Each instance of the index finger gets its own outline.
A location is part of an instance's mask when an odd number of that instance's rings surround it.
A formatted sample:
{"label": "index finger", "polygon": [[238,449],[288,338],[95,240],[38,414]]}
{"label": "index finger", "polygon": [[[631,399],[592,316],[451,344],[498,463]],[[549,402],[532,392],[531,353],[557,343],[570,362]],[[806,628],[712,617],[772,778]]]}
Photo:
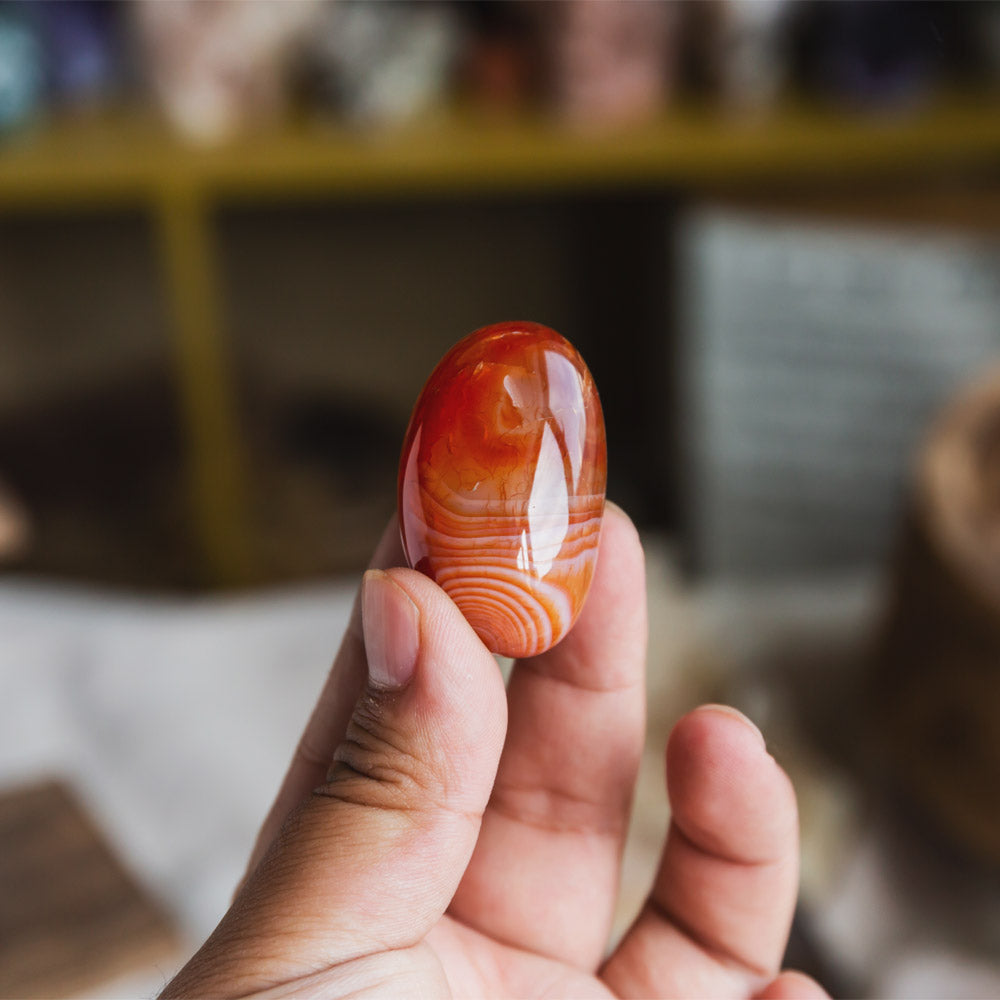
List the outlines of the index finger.
{"label": "index finger", "polygon": [[638,533],[626,515],[611,503],[606,508],[594,581],[578,621],[562,642],[536,657],[517,662],[508,688],[508,735],[490,805],[484,817],[479,844],[450,910],[453,915],[492,937],[585,969],[594,969],[602,957],[612,921],[631,800],[644,740],[646,619],[644,557]]}
{"label": "index finger", "polygon": [[[248,873],[255,868],[293,809],[317,787],[324,783],[334,752],[343,739],[351,714],[367,675],[367,663],[361,623],[361,607],[359,590],[342,642],[308,722],[298,743],[279,791],[257,837],[247,868]],[[405,565],[397,518],[393,516],[376,548],[369,569],[385,569]]]}

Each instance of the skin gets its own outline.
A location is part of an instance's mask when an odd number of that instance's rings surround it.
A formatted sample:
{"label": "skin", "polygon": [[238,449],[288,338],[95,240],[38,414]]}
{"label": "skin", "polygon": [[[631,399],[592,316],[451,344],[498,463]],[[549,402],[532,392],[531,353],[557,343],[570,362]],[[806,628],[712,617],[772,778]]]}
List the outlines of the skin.
{"label": "skin", "polygon": [[753,725],[730,708],[705,705],[678,721],[669,740],[666,771],[673,817],[647,904],[613,953],[606,954],[633,789],[644,739],[645,587],[642,546],[627,516],[609,504],[592,591],[572,632],[552,650],[516,664],[506,691],[494,660],[442,590],[424,576],[400,566],[398,531],[392,524],[376,553],[348,632],[254,850],[244,882],[218,928],[161,996],[386,997],[628,997],[813,998],[827,995],[811,978],[779,970],[798,887],[798,834],[794,791]]}

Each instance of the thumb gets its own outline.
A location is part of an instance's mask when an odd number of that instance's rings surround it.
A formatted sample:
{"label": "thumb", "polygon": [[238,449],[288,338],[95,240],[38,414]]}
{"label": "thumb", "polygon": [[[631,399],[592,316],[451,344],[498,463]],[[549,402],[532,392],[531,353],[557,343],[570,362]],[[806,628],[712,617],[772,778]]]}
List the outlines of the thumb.
{"label": "thumb", "polygon": [[506,695],[495,661],[449,598],[431,580],[409,569],[366,572],[361,596],[368,679],[325,781],[296,809],[218,927],[188,967],[196,978],[172,984],[167,993],[248,992],[380,951],[407,947],[419,942],[446,910],[471,856],[493,783],[506,729]]}

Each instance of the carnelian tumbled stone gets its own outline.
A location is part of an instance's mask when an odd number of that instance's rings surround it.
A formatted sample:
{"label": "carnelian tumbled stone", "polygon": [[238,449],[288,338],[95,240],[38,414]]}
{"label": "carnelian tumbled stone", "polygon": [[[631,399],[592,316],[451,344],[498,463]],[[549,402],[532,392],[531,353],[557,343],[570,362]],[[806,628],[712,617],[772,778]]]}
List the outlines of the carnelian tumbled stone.
{"label": "carnelian tumbled stone", "polygon": [[508,322],[485,327],[467,336],[447,353],[429,378],[417,402],[404,440],[399,475],[399,506],[402,541],[409,565],[432,578],[446,591],[487,646],[495,653],[516,657],[536,655],[554,645],[570,630],[583,604],[595,570],[606,483],[606,444],[603,417],[594,381],[576,349],[555,331],[534,322]]}

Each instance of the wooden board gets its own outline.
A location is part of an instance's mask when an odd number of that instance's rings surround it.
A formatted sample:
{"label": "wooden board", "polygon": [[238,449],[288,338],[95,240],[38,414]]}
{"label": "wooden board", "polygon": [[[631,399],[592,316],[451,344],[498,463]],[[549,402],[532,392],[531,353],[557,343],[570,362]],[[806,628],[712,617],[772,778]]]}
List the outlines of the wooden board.
{"label": "wooden board", "polygon": [[137,884],[78,801],[63,783],[50,781],[0,793],[0,998],[62,997],[93,988],[108,980],[174,954],[178,941],[167,915]]}

